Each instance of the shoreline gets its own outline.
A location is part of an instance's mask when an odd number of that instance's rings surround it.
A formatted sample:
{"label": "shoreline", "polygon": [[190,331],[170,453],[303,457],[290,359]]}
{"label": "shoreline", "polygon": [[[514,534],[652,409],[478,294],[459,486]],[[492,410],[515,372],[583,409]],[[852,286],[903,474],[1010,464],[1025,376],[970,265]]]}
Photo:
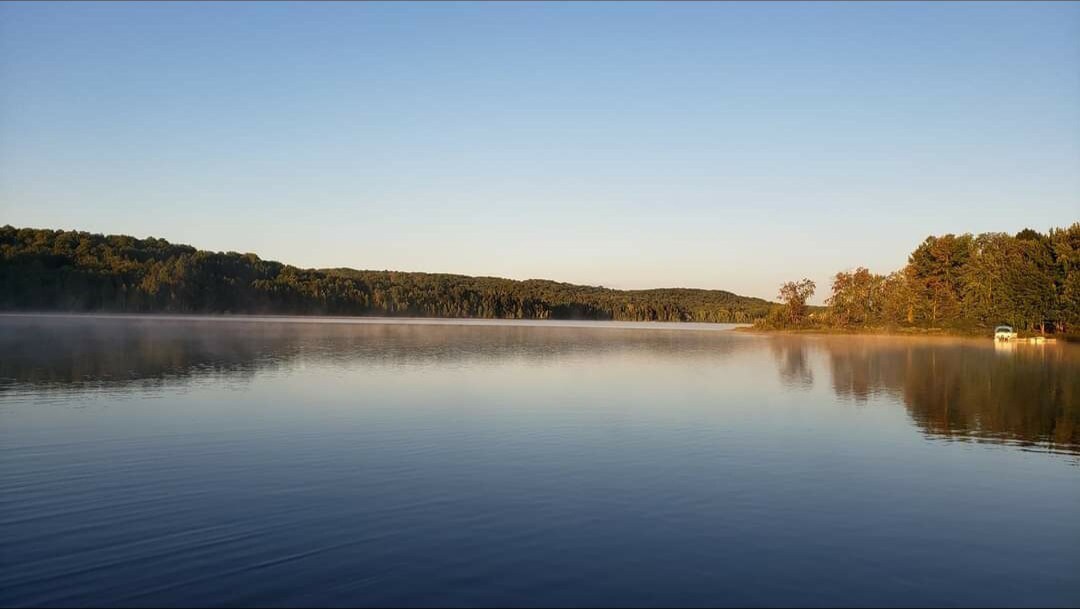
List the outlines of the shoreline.
{"label": "shoreline", "polygon": [[[734,332],[755,335],[830,336],[845,336],[974,339],[994,340],[990,331],[969,331],[949,329],[905,328],[846,328],[824,327],[765,329],[746,323],[566,319],[450,317],[301,315],[277,314],[135,313],[94,311],[82,312],[47,311],[0,311],[0,318],[100,319],[105,320],[272,323],[362,325],[411,325],[523,327],[668,330],[677,331]],[[1074,334],[1022,335],[1016,343],[1029,344],[1028,338],[1042,337],[1056,343],[1080,343],[1080,335]]]}
{"label": "shoreline", "polygon": [[[744,333],[766,335],[806,335],[829,336],[870,336],[893,337],[934,338],[961,338],[994,340],[993,333],[985,331],[968,331],[944,329],[934,329],[914,328],[906,329],[892,328],[808,328],[765,329],[749,326],[736,328],[732,331]],[[1040,337],[1060,343],[1075,343],[1080,342],[1080,335],[1072,334],[1052,334],[1044,335],[1036,334],[1031,336],[1020,336],[1017,343],[1029,344],[1028,338]]]}
{"label": "shoreline", "polygon": [[11,318],[91,319],[110,320],[216,322],[323,324],[358,325],[411,325],[520,327],[602,329],[632,329],[686,331],[726,332],[748,327],[748,324],[709,322],[687,322],[608,320],[541,319],[523,318],[455,318],[433,317],[291,315],[257,314],[212,314],[152,313],[25,311],[0,311],[0,319]]}

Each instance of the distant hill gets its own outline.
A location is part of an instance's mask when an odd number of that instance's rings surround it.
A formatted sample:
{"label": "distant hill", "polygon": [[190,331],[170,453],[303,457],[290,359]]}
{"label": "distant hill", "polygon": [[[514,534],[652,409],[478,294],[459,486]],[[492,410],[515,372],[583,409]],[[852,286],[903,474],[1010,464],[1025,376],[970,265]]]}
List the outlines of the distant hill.
{"label": "distant hill", "polygon": [[205,251],[161,239],[6,226],[0,228],[0,310],[359,315],[470,318],[570,319],[657,321],[749,322],[764,317],[774,305],[766,300],[736,295],[728,291],[678,288],[619,290],[533,279],[522,281],[501,278],[415,272],[369,271],[344,268],[302,269],[249,254]]}

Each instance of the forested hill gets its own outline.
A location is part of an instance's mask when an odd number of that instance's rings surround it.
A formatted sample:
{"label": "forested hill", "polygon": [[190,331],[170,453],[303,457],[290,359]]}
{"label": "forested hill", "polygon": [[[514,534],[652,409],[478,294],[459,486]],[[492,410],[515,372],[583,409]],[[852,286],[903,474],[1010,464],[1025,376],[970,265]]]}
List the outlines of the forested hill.
{"label": "forested hill", "polygon": [[245,254],[204,251],[160,239],[5,226],[0,229],[0,310],[359,315],[666,321],[749,322],[765,316],[773,305],[762,299],[739,296],[726,291],[687,289],[618,290],[540,280],[521,281],[499,278],[411,272],[367,271],[348,269],[303,269]]}

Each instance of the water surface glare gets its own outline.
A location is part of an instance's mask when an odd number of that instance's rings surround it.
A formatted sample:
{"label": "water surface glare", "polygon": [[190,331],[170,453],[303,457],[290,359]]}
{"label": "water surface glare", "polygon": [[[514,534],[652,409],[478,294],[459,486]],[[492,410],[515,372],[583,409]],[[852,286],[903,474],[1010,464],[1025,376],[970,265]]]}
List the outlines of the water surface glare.
{"label": "water surface glare", "polygon": [[428,605],[453,606],[1080,605],[1080,344],[998,346],[989,340],[751,335],[715,326],[390,320],[232,319],[0,315],[0,606],[283,606]]}

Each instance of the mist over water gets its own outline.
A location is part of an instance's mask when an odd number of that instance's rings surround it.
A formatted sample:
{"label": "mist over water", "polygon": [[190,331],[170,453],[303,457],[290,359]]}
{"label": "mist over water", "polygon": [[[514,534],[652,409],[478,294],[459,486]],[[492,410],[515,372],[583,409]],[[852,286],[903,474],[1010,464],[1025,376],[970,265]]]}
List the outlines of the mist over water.
{"label": "mist over water", "polygon": [[0,605],[639,605],[913,604],[1068,605],[1080,604],[1080,346],[1065,344],[996,347],[991,341],[900,338],[760,336],[685,325],[397,320],[264,320],[0,315]]}

